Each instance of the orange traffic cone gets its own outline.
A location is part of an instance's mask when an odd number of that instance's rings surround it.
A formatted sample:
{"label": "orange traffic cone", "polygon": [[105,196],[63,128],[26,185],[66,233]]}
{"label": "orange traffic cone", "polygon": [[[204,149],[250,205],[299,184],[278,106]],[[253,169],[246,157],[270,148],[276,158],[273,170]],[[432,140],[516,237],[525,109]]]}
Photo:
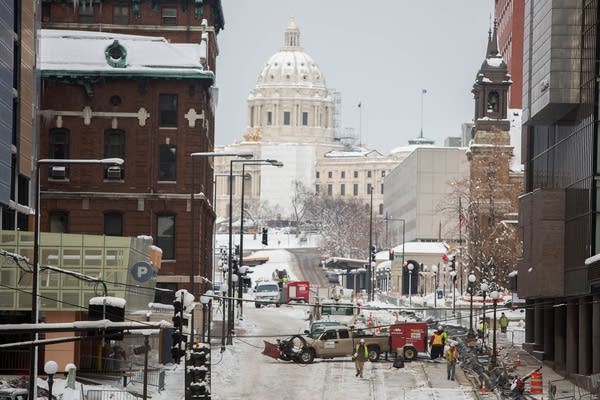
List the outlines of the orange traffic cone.
{"label": "orange traffic cone", "polygon": [[520,355],[521,354],[517,353],[517,356],[514,362],[514,366],[516,367],[521,365],[521,362]]}
{"label": "orange traffic cone", "polygon": [[485,381],[484,382],[483,380],[482,385],[480,389],[480,394],[483,394],[488,393],[488,390],[486,386]]}

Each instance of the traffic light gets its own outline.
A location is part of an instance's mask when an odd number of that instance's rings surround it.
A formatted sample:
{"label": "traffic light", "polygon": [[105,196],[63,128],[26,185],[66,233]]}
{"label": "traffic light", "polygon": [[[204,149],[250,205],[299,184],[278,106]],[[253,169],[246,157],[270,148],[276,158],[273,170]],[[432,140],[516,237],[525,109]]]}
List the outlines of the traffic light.
{"label": "traffic light", "polygon": [[393,249],[392,249],[390,250],[389,251],[389,260],[392,261],[394,260],[395,254]]}
{"label": "traffic light", "polygon": [[185,344],[187,341],[187,336],[183,334],[183,326],[187,324],[187,319],[184,319],[183,312],[184,309],[182,299],[178,298],[173,301],[174,315],[172,319],[174,328],[172,335],[171,355],[175,363],[179,364],[181,357],[185,356]]}
{"label": "traffic light", "polygon": [[268,228],[262,228],[262,244],[266,246],[268,245]]}
{"label": "traffic light", "polygon": [[240,252],[240,247],[239,245],[235,245],[234,255],[235,254],[237,256],[239,256]]}
{"label": "traffic light", "polygon": [[[452,258],[450,261],[450,267],[451,271],[456,271],[456,256],[452,256]],[[457,276],[455,273],[453,276],[453,282],[455,282],[457,278]]]}
{"label": "traffic light", "polygon": [[238,260],[236,259],[232,259],[232,272],[233,274],[238,275],[239,273],[239,269]]}
{"label": "traffic light", "polygon": [[376,259],[376,246],[371,246],[371,260],[373,263]]}
{"label": "traffic light", "polygon": [[186,399],[192,400],[209,399],[211,398],[210,381],[210,344],[204,343],[194,347],[188,356],[186,367],[187,394]]}

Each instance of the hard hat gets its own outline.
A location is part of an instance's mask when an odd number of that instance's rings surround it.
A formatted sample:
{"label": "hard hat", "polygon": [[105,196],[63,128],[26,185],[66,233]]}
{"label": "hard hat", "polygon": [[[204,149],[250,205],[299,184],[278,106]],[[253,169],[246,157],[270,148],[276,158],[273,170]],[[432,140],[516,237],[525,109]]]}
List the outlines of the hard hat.
{"label": "hard hat", "polygon": [[437,329],[439,330],[443,330],[443,326],[441,325],[439,325]]}
{"label": "hard hat", "polygon": [[365,340],[361,338],[359,342],[361,343],[365,343]]}

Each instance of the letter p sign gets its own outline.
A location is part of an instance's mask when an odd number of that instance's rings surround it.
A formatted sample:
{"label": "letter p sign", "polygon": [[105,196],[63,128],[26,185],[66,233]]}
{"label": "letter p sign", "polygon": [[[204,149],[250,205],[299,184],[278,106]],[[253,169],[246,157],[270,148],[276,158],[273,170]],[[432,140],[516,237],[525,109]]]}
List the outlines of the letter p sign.
{"label": "letter p sign", "polygon": [[141,261],[136,263],[130,268],[130,272],[134,280],[140,282],[144,282],[148,280],[152,277],[154,273],[151,264],[145,261]]}

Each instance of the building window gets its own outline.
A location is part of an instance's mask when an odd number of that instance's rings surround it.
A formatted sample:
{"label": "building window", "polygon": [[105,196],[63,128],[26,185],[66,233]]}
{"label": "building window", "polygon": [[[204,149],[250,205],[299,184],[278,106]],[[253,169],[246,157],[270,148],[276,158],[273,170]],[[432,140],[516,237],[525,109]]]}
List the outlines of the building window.
{"label": "building window", "polygon": [[114,5],[113,8],[113,24],[118,24],[125,25],[129,23],[129,8],[128,6],[120,5]]}
{"label": "building window", "polygon": [[[125,134],[122,130],[114,129],[106,129],[104,136],[104,158],[118,158],[125,159]],[[104,166],[104,179],[123,179],[123,175],[124,169],[122,164],[118,166]]]}
{"label": "building window", "polygon": [[353,174],[354,178],[358,178],[358,171],[354,171]]}
{"label": "building window", "polygon": [[42,22],[49,22],[51,18],[51,4],[49,3],[44,3],[46,2],[42,3],[42,17],[41,15]]}
{"label": "building window", "polygon": [[176,25],[177,23],[177,10],[176,8],[164,7],[166,8],[162,8],[162,24],[165,25]]}
{"label": "building window", "polygon": [[317,184],[315,186],[315,194],[318,195],[320,194],[320,186],[321,185]]}
{"label": "building window", "polygon": [[171,145],[159,145],[159,162],[158,181],[176,181],[176,147]]}
{"label": "building window", "polygon": [[341,178],[344,179],[345,177],[346,176],[345,171],[341,171]]}
{"label": "building window", "polygon": [[379,203],[379,215],[383,215],[384,211],[384,206],[382,202],[380,205]]}
{"label": "building window", "polygon": [[385,184],[381,183],[381,189],[380,187],[381,193],[382,194],[384,194],[384,185]]}
{"label": "building window", "polygon": [[302,115],[302,125],[307,126],[308,124],[308,112],[303,112]]}
{"label": "building window", "polygon": [[267,125],[272,125],[272,115],[273,115],[271,111],[268,111],[267,114]]}
{"label": "building window", "polygon": [[57,233],[68,233],[68,214],[64,211],[60,211],[54,211],[50,212],[49,221],[50,219],[50,232]]}
{"label": "building window", "polygon": [[371,194],[372,186],[369,182],[367,185],[367,189],[366,193],[369,194]]}
{"label": "building window", "polygon": [[171,94],[159,94],[159,126],[164,127],[177,127],[177,104],[178,100],[177,95]]}
{"label": "building window", "polygon": [[332,187],[333,185],[332,184],[328,184],[327,187],[327,194],[328,196],[332,196],[333,192],[333,187]]}
{"label": "building window", "polygon": [[341,196],[345,196],[345,184],[341,184],[340,187],[340,194]]}
{"label": "building window", "polygon": [[68,130],[64,129],[54,129],[50,131],[49,144],[50,144],[49,157],[53,159],[67,159],[69,156],[69,134]]}
{"label": "building window", "polygon": [[354,196],[358,196],[358,184],[354,184],[353,187],[353,194]]}
{"label": "building window", "polygon": [[93,22],[93,7],[92,2],[84,1],[80,1],[78,5],[78,18],[79,22]]}
{"label": "building window", "polygon": [[372,176],[372,171],[370,170],[368,171],[367,172],[367,178],[371,178]]}
{"label": "building window", "polygon": [[159,215],[157,218],[157,240],[156,242],[157,246],[161,248],[163,252],[163,259],[171,260],[175,259],[174,251],[175,237],[175,215]]}
{"label": "building window", "polygon": [[104,235],[111,236],[123,236],[122,227],[123,221],[123,217],[121,213],[112,212],[104,213]]}
{"label": "building window", "polygon": [[381,172],[381,177],[385,177],[386,176],[386,172],[387,171],[383,170]]}
{"label": "building window", "polygon": [[316,171],[316,179],[319,179],[320,177],[320,172],[318,171]]}
{"label": "building window", "polygon": [[328,177],[330,180],[333,176],[333,175],[332,171],[328,171]]}
{"label": "building window", "polygon": [[289,111],[285,111],[284,114],[284,125],[290,125],[291,120],[291,116]]}
{"label": "building window", "polygon": [[255,126],[254,117],[254,113],[255,109],[254,106],[251,106],[250,109],[250,126],[253,127]]}
{"label": "building window", "polygon": [[[69,159],[69,132],[67,129],[58,129],[51,129],[49,136],[49,158],[54,159]],[[68,178],[68,170],[66,165],[64,166],[56,165],[49,167],[49,177],[53,179],[59,179],[63,180]]]}

